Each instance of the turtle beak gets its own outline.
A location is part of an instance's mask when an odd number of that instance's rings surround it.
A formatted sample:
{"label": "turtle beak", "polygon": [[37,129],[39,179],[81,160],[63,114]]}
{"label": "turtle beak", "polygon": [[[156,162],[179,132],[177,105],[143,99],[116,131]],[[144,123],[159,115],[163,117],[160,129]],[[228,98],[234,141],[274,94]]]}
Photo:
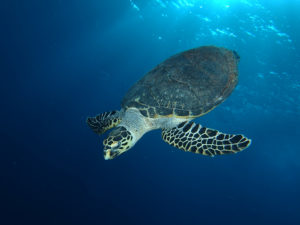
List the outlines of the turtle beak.
{"label": "turtle beak", "polygon": [[111,149],[104,149],[104,158],[105,160],[109,160],[113,159],[119,155],[120,154],[117,148],[113,148]]}
{"label": "turtle beak", "polygon": [[105,160],[109,160],[112,159],[110,154],[110,150],[104,150],[104,158]]}
{"label": "turtle beak", "polygon": [[104,146],[104,159],[107,160],[113,159],[119,155],[120,155],[121,152],[120,152],[119,148],[121,144],[120,142],[116,142],[111,145],[109,146]]}

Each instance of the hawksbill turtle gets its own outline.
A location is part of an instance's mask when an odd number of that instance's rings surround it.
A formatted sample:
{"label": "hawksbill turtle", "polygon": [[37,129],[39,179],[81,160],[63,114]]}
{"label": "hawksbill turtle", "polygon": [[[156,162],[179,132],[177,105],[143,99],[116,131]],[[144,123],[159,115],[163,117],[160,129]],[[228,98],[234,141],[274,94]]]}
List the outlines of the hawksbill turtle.
{"label": "hawksbill turtle", "polygon": [[191,121],[195,118],[199,117],[209,112],[226,99],[231,93],[237,84],[238,80],[238,71],[237,66],[239,61],[239,57],[237,53],[222,47],[207,46],[191,49],[175,55],[165,60],[150,71],[136,83],[131,87],[124,97],[121,104],[122,108],[118,111],[105,112],[94,117],[87,117],[87,123],[94,132],[100,135],[112,128],[114,128],[108,136],[103,142],[104,148],[104,157],[106,160],[114,158],[127,151],[134,146],[137,141],[147,132],[156,129],[162,129],[162,139],[169,144],[179,149],[208,156],[236,153],[241,151],[250,145],[251,140],[240,134],[226,134],[219,131],[201,126],[201,125]]}

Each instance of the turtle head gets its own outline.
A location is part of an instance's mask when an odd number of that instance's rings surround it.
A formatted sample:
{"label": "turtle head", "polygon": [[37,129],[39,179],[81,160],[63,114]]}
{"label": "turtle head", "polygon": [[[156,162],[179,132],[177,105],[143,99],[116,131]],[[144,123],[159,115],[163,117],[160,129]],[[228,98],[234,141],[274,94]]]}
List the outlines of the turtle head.
{"label": "turtle head", "polygon": [[123,153],[130,149],[134,145],[133,136],[130,131],[128,131],[125,127],[121,126],[118,127],[117,127],[109,134],[108,138],[103,141],[104,149],[104,157],[106,160],[111,159],[113,159]]}

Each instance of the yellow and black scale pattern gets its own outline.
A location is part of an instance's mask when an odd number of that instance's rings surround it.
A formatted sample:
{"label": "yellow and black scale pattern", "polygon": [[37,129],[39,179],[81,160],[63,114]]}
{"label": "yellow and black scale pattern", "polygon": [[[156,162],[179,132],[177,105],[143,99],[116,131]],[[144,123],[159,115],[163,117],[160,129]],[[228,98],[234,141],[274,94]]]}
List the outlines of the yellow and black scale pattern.
{"label": "yellow and black scale pattern", "polygon": [[163,129],[162,136],[163,140],[169,144],[179,149],[186,151],[202,154],[208,156],[212,156],[219,155],[236,153],[241,151],[246,148],[250,145],[251,141],[242,135],[225,134],[213,129],[206,128],[200,125],[193,122],[188,122],[186,121],[181,123],[176,127],[169,129]]}
{"label": "yellow and black scale pattern", "polygon": [[125,128],[121,126],[116,128],[110,133],[110,134],[108,138],[103,141],[104,147],[105,150],[108,145],[108,149],[109,148],[115,143],[119,145],[118,148],[120,150],[126,150],[130,148],[130,147],[128,144],[133,138],[129,131]]}
{"label": "yellow and black scale pattern", "polygon": [[110,112],[105,112],[98,115],[94,117],[88,117],[86,122],[92,130],[96,133],[100,135],[104,133],[108,130],[118,125],[121,121],[121,120],[119,116],[119,112],[117,111],[112,111]]}

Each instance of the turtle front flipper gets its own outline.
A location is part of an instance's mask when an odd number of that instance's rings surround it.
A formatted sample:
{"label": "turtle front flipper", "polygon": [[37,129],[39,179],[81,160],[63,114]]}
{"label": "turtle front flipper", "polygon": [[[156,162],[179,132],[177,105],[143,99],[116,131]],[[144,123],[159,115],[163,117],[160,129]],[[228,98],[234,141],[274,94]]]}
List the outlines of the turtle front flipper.
{"label": "turtle front flipper", "polygon": [[108,130],[116,126],[121,122],[120,113],[119,111],[112,111],[110,112],[105,112],[98,115],[94,117],[88,117],[86,121],[89,127],[96,133],[100,135],[104,133]]}
{"label": "turtle front flipper", "polygon": [[162,137],[164,141],[173,146],[182,150],[201,154],[209,156],[237,153],[243,150],[249,146],[251,142],[251,140],[240,134],[239,135],[227,134],[222,133],[216,130],[211,129],[203,127],[200,125],[193,122],[188,122],[186,121],[181,123],[176,127],[169,129],[163,129],[162,133]]}

